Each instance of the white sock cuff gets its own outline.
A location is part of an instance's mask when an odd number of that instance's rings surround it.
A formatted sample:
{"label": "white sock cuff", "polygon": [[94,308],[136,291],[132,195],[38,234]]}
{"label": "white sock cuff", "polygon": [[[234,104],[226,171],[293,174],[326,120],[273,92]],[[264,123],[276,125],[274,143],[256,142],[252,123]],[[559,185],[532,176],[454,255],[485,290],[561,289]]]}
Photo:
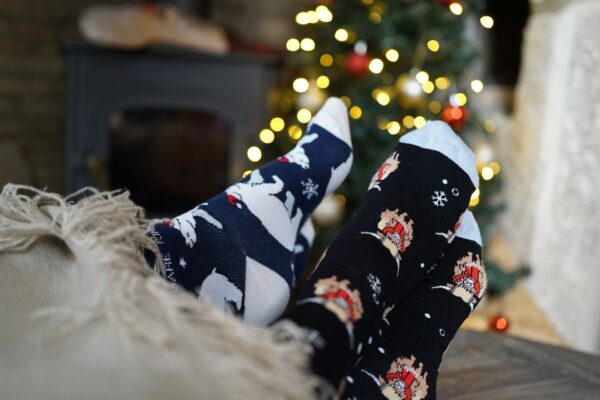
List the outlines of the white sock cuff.
{"label": "white sock cuff", "polygon": [[460,167],[469,177],[476,189],[479,182],[476,166],[475,156],[469,148],[454,132],[447,124],[441,121],[428,121],[425,125],[420,128],[402,136],[399,142],[410,144],[442,153]]}
{"label": "white sock cuff", "polygon": [[466,211],[463,215],[461,219],[461,224],[456,234],[456,236],[464,239],[473,241],[482,246],[482,240],[479,228],[474,216],[471,211]]}
{"label": "white sock cuff", "polygon": [[352,143],[351,139],[347,107],[340,98],[330,97],[312,119],[307,130],[308,131],[311,125],[315,124],[320,126],[347,144],[352,148]]}

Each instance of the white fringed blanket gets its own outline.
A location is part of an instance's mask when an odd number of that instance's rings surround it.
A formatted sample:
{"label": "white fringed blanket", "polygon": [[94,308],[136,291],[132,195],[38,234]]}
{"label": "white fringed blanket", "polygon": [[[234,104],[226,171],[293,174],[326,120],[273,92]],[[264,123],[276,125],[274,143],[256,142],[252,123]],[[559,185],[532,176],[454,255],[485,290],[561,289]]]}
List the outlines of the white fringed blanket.
{"label": "white fringed blanket", "polygon": [[[277,340],[283,332],[293,339],[299,338],[300,332],[293,326],[266,329],[248,325],[209,306],[199,304],[194,297],[168,283],[148,267],[142,255],[142,249],[157,253],[156,245],[146,235],[150,222],[143,217],[143,210],[130,200],[127,192],[99,192],[90,188],[66,198],[27,187],[8,184],[0,195],[0,397],[4,399],[234,399],[309,399],[317,381],[305,372],[306,355],[298,340]],[[155,270],[159,273],[163,266],[155,265]]]}

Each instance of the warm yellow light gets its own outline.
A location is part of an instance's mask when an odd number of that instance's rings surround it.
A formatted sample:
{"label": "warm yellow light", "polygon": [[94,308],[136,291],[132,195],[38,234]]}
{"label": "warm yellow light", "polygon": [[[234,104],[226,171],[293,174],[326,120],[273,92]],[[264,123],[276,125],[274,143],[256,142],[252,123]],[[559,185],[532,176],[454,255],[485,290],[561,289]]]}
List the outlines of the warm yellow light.
{"label": "warm yellow light", "polygon": [[307,79],[301,77],[296,79],[293,82],[293,88],[296,92],[301,93],[303,93],[307,91],[309,87],[309,83]]}
{"label": "warm yellow light", "polygon": [[380,23],[382,18],[380,13],[375,11],[374,11],[369,14],[369,20],[373,23],[378,24]]}
{"label": "warm yellow light", "polygon": [[464,106],[467,102],[467,97],[464,93],[460,92],[453,96],[454,100],[457,106]]}
{"label": "warm yellow light", "polygon": [[300,42],[295,38],[290,38],[286,43],[286,47],[288,51],[293,52],[297,51],[300,47]]}
{"label": "warm yellow light", "polygon": [[490,120],[485,120],[484,123],[484,129],[489,133],[491,133],[495,131],[496,127],[496,125],[494,121]]}
{"label": "warm yellow light", "polygon": [[333,18],[333,15],[327,6],[323,5],[318,5],[315,10],[320,21],[325,22],[331,22]]}
{"label": "warm yellow light", "polygon": [[291,125],[288,130],[288,133],[289,137],[295,140],[297,140],[301,138],[302,134],[303,133],[301,128],[299,126],[295,125]]}
{"label": "warm yellow light", "polygon": [[328,87],[330,83],[330,80],[327,76],[323,75],[322,75],[317,78],[316,83],[319,88],[324,89]]}
{"label": "warm yellow light", "polygon": [[368,5],[374,4],[373,3],[373,1],[375,0],[361,0],[363,4]]}
{"label": "warm yellow light", "polygon": [[300,25],[306,25],[310,23],[310,18],[307,12],[300,12],[296,15],[295,19],[296,23]]}
{"label": "warm yellow light", "polygon": [[260,149],[256,146],[252,146],[248,148],[247,152],[247,156],[250,161],[255,162],[259,162],[262,157],[262,153]]}
{"label": "warm yellow light", "polygon": [[414,118],[414,126],[417,128],[419,128],[426,124],[426,119],[422,116],[418,116]]}
{"label": "warm yellow light", "polygon": [[400,132],[401,128],[401,125],[396,121],[392,121],[388,123],[386,127],[390,135],[396,135]]}
{"label": "warm yellow light", "polygon": [[390,49],[386,51],[385,56],[387,60],[391,62],[395,62],[398,61],[399,57],[400,56],[398,51],[394,49]]}
{"label": "warm yellow light", "polygon": [[439,113],[441,110],[441,103],[437,101],[433,101],[429,103],[429,110],[434,113]]}
{"label": "warm yellow light", "polygon": [[428,81],[421,85],[424,92],[429,94],[433,92],[435,88],[435,87],[433,83],[434,82]]}
{"label": "warm yellow light", "polygon": [[325,67],[330,67],[333,63],[333,58],[330,54],[324,53],[326,54],[322,54],[320,58],[320,64]]}
{"label": "warm yellow light", "polygon": [[409,129],[414,127],[414,119],[412,116],[408,115],[402,119],[402,121],[403,125],[407,128],[409,128]]}
{"label": "warm yellow light", "polygon": [[375,58],[370,61],[369,65],[369,69],[372,73],[377,74],[381,73],[384,67],[384,64],[382,60],[378,58]]}
{"label": "warm yellow light", "polygon": [[300,43],[300,47],[305,51],[310,51],[314,50],[315,46],[315,43],[313,39],[309,38],[304,38]]}
{"label": "warm yellow light", "polygon": [[415,77],[418,83],[423,84],[429,80],[429,75],[428,73],[424,71],[421,71],[417,73]]}
{"label": "warm yellow light", "polygon": [[309,122],[312,116],[310,111],[308,109],[304,108],[301,109],[297,111],[297,118],[299,122],[304,123],[305,123]]}
{"label": "warm yellow light", "polygon": [[475,93],[479,93],[483,90],[484,86],[483,82],[480,80],[476,79],[476,80],[471,81],[471,88]]}
{"label": "warm yellow light", "polygon": [[375,99],[380,105],[385,106],[389,104],[391,99],[390,98],[389,94],[383,91],[378,91],[375,95]]}
{"label": "warm yellow light", "polygon": [[492,179],[494,175],[493,169],[491,167],[487,166],[481,170],[481,175],[483,179],[487,181],[488,180]]}
{"label": "warm yellow light", "polygon": [[388,120],[382,116],[378,115],[375,120],[377,125],[380,130],[387,130],[387,128]]}
{"label": "warm yellow light", "polygon": [[480,192],[479,188],[472,193],[469,204],[470,207],[474,207],[478,205],[480,201],[479,195],[480,197]]}
{"label": "warm yellow light", "polygon": [[443,90],[447,89],[450,85],[450,81],[448,78],[444,77],[438,77],[435,81],[435,85],[436,85],[438,89]]}
{"label": "warm yellow light", "polygon": [[349,111],[349,114],[352,119],[359,119],[362,115],[362,109],[358,106],[352,106]]}
{"label": "warm yellow light", "polygon": [[274,132],[268,129],[263,129],[259,134],[259,138],[263,143],[268,144],[272,143],[274,141],[275,137]]}
{"label": "warm yellow light", "polygon": [[319,22],[319,18],[315,10],[310,10],[308,11],[307,12],[308,18],[310,23],[313,24]]}
{"label": "warm yellow light", "polygon": [[352,103],[351,99],[347,96],[341,96],[340,98],[346,106],[346,107],[350,107]]}
{"label": "warm yellow light", "polygon": [[480,22],[483,27],[487,29],[491,29],[494,25],[494,21],[492,17],[485,15],[487,16],[483,16],[480,18]]}
{"label": "warm yellow light", "polygon": [[247,170],[243,172],[242,177],[243,178],[247,176],[252,173],[252,170]]}
{"label": "warm yellow light", "polygon": [[495,175],[496,175],[500,172],[501,168],[500,164],[497,162],[491,162],[489,165],[489,166],[492,170],[494,174]]}
{"label": "warm yellow light", "polygon": [[337,29],[334,35],[335,39],[341,42],[347,41],[349,36],[348,32],[347,30],[343,28],[338,28],[340,29]]}
{"label": "warm yellow light", "polygon": [[279,132],[283,130],[285,126],[285,123],[283,119],[279,117],[274,117],[276,118],[271,119],[270,124],[270,128],[275,132]]}
{"label": "warm yellow light", "polygon": [[435,52],[439,51],[440,47],[439,41],[432,39],[427,42],[427,46],[430,51]]}
{"label": "warm yellow light", "polygon": [[461,15],[463,11],[463,9],[462,5],[456,2],[449,4],[449,8],[452,13],[456,15]]}

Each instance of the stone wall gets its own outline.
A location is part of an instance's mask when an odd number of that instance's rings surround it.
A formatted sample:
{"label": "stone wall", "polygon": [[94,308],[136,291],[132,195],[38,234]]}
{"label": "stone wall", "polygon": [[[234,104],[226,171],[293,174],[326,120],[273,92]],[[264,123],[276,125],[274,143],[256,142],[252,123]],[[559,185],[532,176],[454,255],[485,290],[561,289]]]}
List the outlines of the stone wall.
{"label": "stone wall", "polygon": [[533,274],[527,282],[532,296],[568,343],[579,350],[600,352],[600,266],[600,154],[600,79],[597,72],[600,64],[600,2],[594,1],[534,0],[534,11],[526,31],[520,80],[517,88],[515,113],[512,125],[497,142],[503,145],[502,151],[505,179],[505,192],[509,208],[504,219],[504,229],[515,251],[532,266]]}

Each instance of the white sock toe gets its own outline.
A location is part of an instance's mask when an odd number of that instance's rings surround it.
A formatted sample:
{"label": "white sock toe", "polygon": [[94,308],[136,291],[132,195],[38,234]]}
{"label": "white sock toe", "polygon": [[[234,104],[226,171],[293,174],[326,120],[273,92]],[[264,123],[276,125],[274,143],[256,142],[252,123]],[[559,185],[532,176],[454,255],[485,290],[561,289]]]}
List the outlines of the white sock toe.
{"label": "white sock toe", "polygon": [[477,223],[471,211],[466,211],[461,219],[461,225],[456,233],[457,237],[473,241],[482,246],[482,241],[480,231]]}
{"label": "white sock toe", "polygon": [[311,125],[314,123],[325,129],[352,147],[347,107],[340,98],[330,97],[327,100],[311,121]]}
{"label": "white sock toe", "polygon": [[424,126],[405,135],[400,140],[400,142],[410,144],[440,152],[457,164],[469,177],[476,189],[478,186],[478,176],[474,154],[470,149],[447,124],[441,121],[428,121]]}

